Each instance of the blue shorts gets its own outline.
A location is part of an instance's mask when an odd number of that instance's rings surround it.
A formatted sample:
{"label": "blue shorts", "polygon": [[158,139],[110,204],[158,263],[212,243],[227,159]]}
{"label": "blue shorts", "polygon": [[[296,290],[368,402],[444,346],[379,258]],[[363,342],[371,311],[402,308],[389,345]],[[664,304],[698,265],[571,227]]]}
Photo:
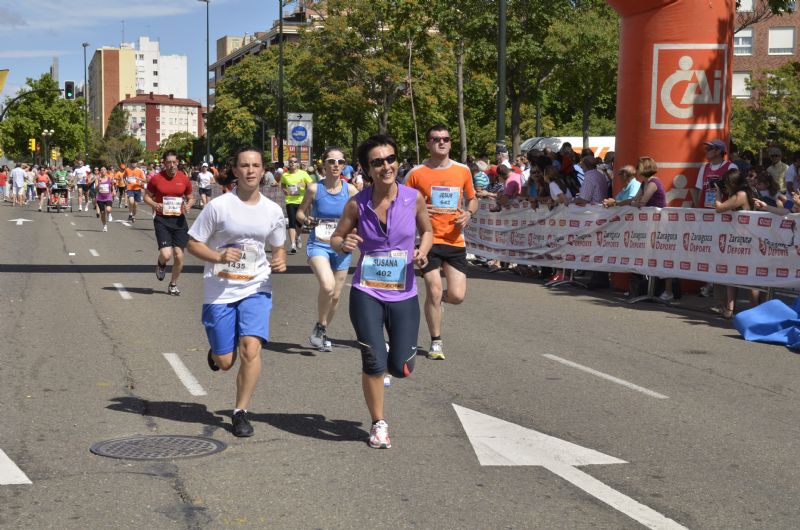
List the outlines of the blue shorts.
{"label": "blue shorts", "polygon": [[135,202],[139,203],[142,202],[142,195],[141,190],[127,190],[127,194],[128,198],[134,197]]}
{"label": "blue shorts", "polygon": [[272,303],[272,297],[270,293],[258,292],[243,299],[232,303],[212,304],[203,304],[202,315],[202,322],[205,328],[212,353],[216,355],[223,355],[235,351],[240,337],[247,336],[259,337],[264,343],[269,337],[269,320]]}
{"label": "blue shorts", "polygon": [[312,242],[307,243],[307,254],[308,258],[320,256],[328,259],[331,265],[331,269],[336,271],[349,269],[352,259],[352,253],[338,253],[332,250],[329,245],[323,245]]}

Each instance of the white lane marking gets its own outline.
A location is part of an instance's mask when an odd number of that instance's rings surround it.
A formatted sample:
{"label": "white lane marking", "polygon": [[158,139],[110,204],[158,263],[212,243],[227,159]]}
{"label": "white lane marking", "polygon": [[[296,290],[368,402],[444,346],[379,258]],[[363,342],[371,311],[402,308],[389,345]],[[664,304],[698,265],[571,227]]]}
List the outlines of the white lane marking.
{"label": "white lane marking", "polygon": [[196,396],[205,396],[207,393],[185,365],[176,353],[163,353],[163,355],[169,363],[182,383],[183,383],[191,395]]}
{"label": "white lane marking", "polygon": [[68,255],[70,256],[74,256],[77,254],[74,252],[69,252]]}
{"label": "white lane marking", "polygon": [[30,480],[20,468],[0,449],[0,485],[21,484],[33,484]]}
{"label": "white lane marking", "polygon": [[83,236],[80,232],[76,232],[77,236],[82,238]]}
{"label": "white lane marking", "polygon": [[71,222],[69,223],[73,226],[76,226],[76,223],[75,222]]}
{"label": "white lane marking", "polygon": [[92,256],[97,257],[99,256],[99,253],[94,249],[89,249],[89,252]]}
{"label": "white lane marking", "polygon": [[625,464],[624,460],[497,418],[458,405],[452,404],[461,422],[481,466],[541,466],[601,501],[647,527],[656,530],[686,530],[683,526],[639,502],[608,486],[575,467],[590,465]]}
{"label": "white lane marking", "polygon": [[132,297],[125,288],[123,284],[119,283],[114,283],[113,285],[117,290],[119,294],[123,299],[128,300],[132,299]]}
{"label": "white lane marking", "polygon": [[124,221],[122,222],[123,226],[130,227],[131,227],[131,224],[128,222]]}
{"label": "white lane marking", "polygon": [[669,399],[669,397],[667,396],[637,385],[616,377],[607,374],[551,354],[543,354],[543,357],[556,361],[563,364],[583,371],[639,392],[658,399]]}

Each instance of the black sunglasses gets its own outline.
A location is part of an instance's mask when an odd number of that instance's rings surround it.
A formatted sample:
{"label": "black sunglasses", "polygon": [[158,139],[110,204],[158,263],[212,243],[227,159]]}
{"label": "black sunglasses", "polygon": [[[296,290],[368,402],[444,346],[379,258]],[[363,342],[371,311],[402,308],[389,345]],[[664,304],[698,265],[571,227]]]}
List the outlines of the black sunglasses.
{"label": "black sunglasses", "polygon": [[330,158],[325,160],[325,162],[332,165],[334,164],[341,165],[345,165],[346,161],[345,159],[338,159]]}
{"label": "black sunglasses", "polygon": [[430,137],[430,140],[435,143],[448,143],[452,140],[449,136],[445,136],[443,137]]}
{"label": "black sunglasses", "polygon": [[370,166],[377,169],[383,167],[384,163],[393,164],[397,161],[397,156],[393,154],[388,156],[384,158],[377,158],[370,160]]}

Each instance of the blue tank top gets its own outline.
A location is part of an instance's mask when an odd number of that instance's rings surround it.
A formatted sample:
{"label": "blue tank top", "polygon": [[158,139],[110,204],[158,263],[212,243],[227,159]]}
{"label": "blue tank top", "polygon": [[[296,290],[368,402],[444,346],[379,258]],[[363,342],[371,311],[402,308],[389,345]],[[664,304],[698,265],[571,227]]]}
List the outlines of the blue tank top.
{"label": "blue tank top", "polygon": [[[330,194],[325,187],[324,180],[317,183],[315,196],[312,205],[312,217],[318,220],[334,220],[338,221],[342,214],[349,197],[348,184],[342,181],[340,192],[334,195]],[[318,241],[316,237],[316,230],[311,230],[309,238],[310,243],[329,246],[329,242]]]}
{"label": "blue tank top", "polygon": [[[368,294],[381,301],[390,302],[402,301],[416,296],[417,292],[414,270],[413,258],[417,228],[416,223],[416,206],[418,190],[398,183],[398,195],[388,209],[387,216],[386,231],[381,227],[379,218],[372,206],[372,187],[367,187],[355,196],[358,209],[357,232],[364,240],[359,246],[360,256],[352,282],[352,287]],[[405,257],[405,266],[398,261]]]}

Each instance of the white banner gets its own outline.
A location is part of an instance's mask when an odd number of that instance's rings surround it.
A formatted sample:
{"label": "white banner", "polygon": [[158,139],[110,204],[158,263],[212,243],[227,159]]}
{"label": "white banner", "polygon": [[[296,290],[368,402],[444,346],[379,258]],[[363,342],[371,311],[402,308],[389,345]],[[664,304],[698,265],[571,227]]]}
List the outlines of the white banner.
{"label": "white banner", "polygon": [[726,284],[783,287],[800,287],[800,238],[795,238],[800,214],[781,216],[770,213],[747,211],[718,214],[710,210],[681,208],[617,208],[561,206],[553,210],[533,209],[527,201],[512,204],[498,212],[490,211],[494,203],[481,201],[480,208],[464,232],[468,250],[477,255],[523,264],[574,269],[637,273],[669,278],[682,278]]}

